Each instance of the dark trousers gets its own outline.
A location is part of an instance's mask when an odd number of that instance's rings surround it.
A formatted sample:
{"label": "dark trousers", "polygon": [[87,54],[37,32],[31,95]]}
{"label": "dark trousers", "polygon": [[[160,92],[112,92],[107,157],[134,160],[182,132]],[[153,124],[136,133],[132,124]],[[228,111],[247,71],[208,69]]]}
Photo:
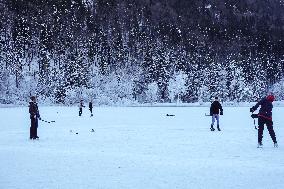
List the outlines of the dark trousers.
{"label": "dark trousers", "polygon": [[266,119],[262,117],[259,117],[258,120],[258,126],[259,124],[258,133],[258,143],[262,143],[263,133],[264,128],[264,124],[266,124],[267,128],[272,139],[274,143],[277,143],[276,137],[273,127],[273,121],[271,120]]}
{"label": "dark trousers", "polygon": [[36,118],[31,118],[30,134],[30,139],[34,139],[38,137],[37,134],[38,123],[38,119]]}
{"label": "dark trousers", "polygon": [[92,108],[89,108],[89,109],[92,115]]}
{"label": "dark trousers", "polygon": [[82,108],[79,108],[79,116],[83,115],[82,114]]}

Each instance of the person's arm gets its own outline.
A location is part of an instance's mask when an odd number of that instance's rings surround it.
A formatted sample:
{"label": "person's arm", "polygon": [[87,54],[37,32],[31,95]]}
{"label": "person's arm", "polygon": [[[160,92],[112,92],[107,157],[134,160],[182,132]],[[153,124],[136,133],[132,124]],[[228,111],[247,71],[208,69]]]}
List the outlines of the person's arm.
{"label": "person's arm", "polygon": [[264,99],[263,99],[259,101],[256,105],[251,108],[250,107],[250,112],[253,112],[258,109],[258,107],[262,104]]}
{"label": "person's arm", "polygon": [[37,118],[41,120],[40,114],[39,111],[37,104],[36,107],[36,114]]}
{"label": "person's arm", "polygon": [[219,103],[220,115],[223,115],[223,109],[221,103]]}
{"label": "person's arm", "polygon": [[30,118],[36,118],[36,114],[34,104],[31,103],[29,107]]}

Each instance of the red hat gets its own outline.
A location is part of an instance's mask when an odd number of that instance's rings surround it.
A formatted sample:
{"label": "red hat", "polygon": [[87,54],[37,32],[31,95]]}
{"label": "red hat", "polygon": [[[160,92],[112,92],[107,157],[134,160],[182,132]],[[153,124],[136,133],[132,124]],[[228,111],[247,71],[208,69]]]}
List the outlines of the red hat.
{"label": "red hat", "polygon": [[268,95],[267,98],[268,101],[273,102],[275,99],[274,95]]}

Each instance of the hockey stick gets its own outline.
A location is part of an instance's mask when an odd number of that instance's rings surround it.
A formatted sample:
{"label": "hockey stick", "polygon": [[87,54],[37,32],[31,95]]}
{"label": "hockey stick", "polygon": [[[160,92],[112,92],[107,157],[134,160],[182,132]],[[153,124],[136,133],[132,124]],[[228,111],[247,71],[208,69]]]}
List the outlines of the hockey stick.
{"label": "hockey stick", "polygon": [[258,114],[253,114],[252,112],[251,117],[253,118],[254,122],[254,126],[257,131],[258,129],[256,126],[255,122],[255,118],[258,118]]}
{"label": "hockey stick", "polygon": [[176,115],[170,114],[166,114],[166,116],[174,116]]}
{"label": "hockey stick", "polygon": [[255,124],[255,118],[254,121],[254,126],[257,131],[258,129]]}
{"label": "hockey stick", "polygon": [[42,121],[48,123],[54,123],[56,121],[47,121],[43,119],[39,119]]}

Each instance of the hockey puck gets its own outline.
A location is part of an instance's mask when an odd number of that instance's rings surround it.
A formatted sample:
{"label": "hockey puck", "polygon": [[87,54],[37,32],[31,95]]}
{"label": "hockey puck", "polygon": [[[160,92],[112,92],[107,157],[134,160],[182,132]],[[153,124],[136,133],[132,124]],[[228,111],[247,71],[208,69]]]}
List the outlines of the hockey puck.
{"label": "hockey puck", "polygon": [[78,134],[77,132],[76,134]]}

